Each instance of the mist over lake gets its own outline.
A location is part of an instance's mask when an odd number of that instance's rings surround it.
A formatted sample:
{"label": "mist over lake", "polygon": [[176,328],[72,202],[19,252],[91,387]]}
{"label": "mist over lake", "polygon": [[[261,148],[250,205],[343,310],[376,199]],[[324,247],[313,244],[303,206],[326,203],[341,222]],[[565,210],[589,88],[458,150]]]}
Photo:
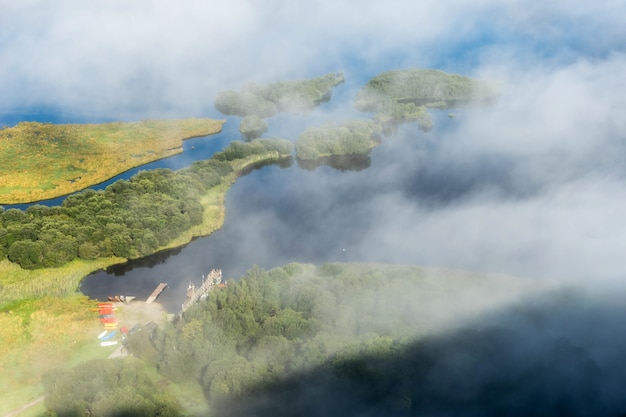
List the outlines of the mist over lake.
{"label": "mist over lake", "polygon": [[[293,160],[257,168],[239,178],[226,195],[226,222],[220,230],[181,247],[99,271],[84,279],[80,290],[93,299],[122,294],[145,299],[160,281],[169,286],[157,299],[171,312],[178,312],[190,281],[197,285],[212,268],[222,268],[225,278],[235,280],[255,265],[268,269],[289,263],[366,262],[415,265],[511,275],[564,291],[546,292],[538,301],[520,300],[476,318],[462,327],[416,342],[401,362],[379,362],[388,389],[394,384],[392,368],[417,363],[415,383],[431,386],[423,411],[432,415],[517,415],[502,411],[518,406],[519,415],[615,415],[626,412],[623,396],[623,305],[619,298],[626,288],[626,263],[623,255],[626,239],[626,97],[624,91],[626,68],[626,6],[609,0],[586,4],[563,0],[540,5],[527,1],[383,1],[290,3],[282,0],[217,2],[191,1],[182,7],[157,1],[84,3],[64,0],[53,8],[38,1],[3,5],[0,15],[0,128],[26,120],[60,123],[84,123],[155,118],[202,117],[224,118],[212,105],[217,93],[249,84],[308,78],[343,70],[347,81],[333,90],[332,99],[308,114],[282,114],[269,118],[266,135],[295,140],[306,127],[372,116],[354,109],[355,94],[369,79],[384,71],[406,68],[431,68],[500,82],[502,96],[490,106],[429,111],[436,122],[431,132],[422,132],[415,123],[401,125],[366,156],[325,161],[318,166]],[[229,117],[222,134],[184,142],[185,153],[121,174],[123,179],[140,170],[161,167],[179,169],[198,159],[205,159],[239,137],[237,117]],[[294,404],[301,405],[332,396],[334,385],[321,385],[312,398],[306,395],[321,375],[311,371],[294,387]],[[263,392],[231,413],[290,413],[267,406],[266,399],[283,399],[279,393]],[[348,383],[344,399],[363,415],[384,415],[366,406],[367,389],[354,392]],[[448,383],[458,384],[454,393],[445,389]],[[420,362],[426,354],[433,362]]]}

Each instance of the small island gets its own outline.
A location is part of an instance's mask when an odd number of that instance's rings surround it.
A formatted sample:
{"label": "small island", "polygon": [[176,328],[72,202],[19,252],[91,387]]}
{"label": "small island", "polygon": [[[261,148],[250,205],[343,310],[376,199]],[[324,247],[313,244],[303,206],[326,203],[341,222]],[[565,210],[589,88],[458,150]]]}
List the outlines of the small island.
{"label": "small island", "polygon": [[325,158],[355,155],[365,155],[374,147],[381,143],[381,137],[390,134],[399,123],[416,122],[422,131],[429,131],[435,126],[427,108],[440,109],[474,105],[484,105],[492,102],[499,96],[499,85],[494,82],[476,79],[432,69],[406,69],[383,72],[369,81],[357,92],[355,106],[358,110],[374,113],[371,120],[348,120],[338,125],[332,124],[305,129],[296,142],[296,158],[307,165],[307,161],[321,161]]}
{"label": "small island", "polygon": [[182,141],[187,138],[206,136],[220,132],[224,121],[204,118],[189,118],[177,120],[147,120],[136,122],[116,122],[97,124],[58,124],[31,122],[22,122],[14,126],[0,129],[0,204],[12,204],[25,203],[63,196],[102,182],[132,168],[182,152]]}
{"label": "small island", "polygon": [[372,120],[358,119],[354,120],[347,120],[338,125],[331,123],[318,127],[309,128],[302,133],[296,142],[296,157],[300,160],[316,160],[323,157],[339,155],[361,155],[365,154],[379,143],[380,139],[381,128],[380,124]]}
{"label": "small island", "polygon": [[309,111],[324,102],[330,100],[332,88],[344,82],[344,73],[332,73],[316,78],[299,80],[281,81],[263,85],[251,83],[245,86],[239,91],[228,90],[219,94],[214,102],[217,110],[226,115],[234,115],[242,117],[254,115],[263,118],[273,116],[280,112],[287,112],[296,113]]}
{"label": "small island", "polygon": [[268,129],[268,125],[266,121],[260,117],[256,115],[250,115],[243,118],[240,125],[240,132],[244,138],[244,139],[249,140],[261,137]]}
{"label": "small island", "polygon": [[500,93],[500,86],[496,82],[476,79],[456,74],[449,74],[440,70],[412,68],[410,69],[387,71],[380,74],[370,80],[358,92],[355,101],[355,106],[358,110],[375,113],[378,120],[384,123],[394,123],[412,121],[416,121],[423,130],[430,130],[434,125],[426,108],[437,108],[444,109],[464,106],[489,104],[496,100]]}

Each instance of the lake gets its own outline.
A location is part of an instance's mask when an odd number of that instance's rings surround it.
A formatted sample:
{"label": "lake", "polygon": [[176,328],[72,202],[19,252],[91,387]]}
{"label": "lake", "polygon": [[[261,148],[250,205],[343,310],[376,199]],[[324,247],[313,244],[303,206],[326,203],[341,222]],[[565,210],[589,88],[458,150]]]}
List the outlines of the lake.
{"label": "lake", "polygon": [[[314,167],[293,162],[286,164],[265,166],[239,178],[227,194],[225,225],[210,236],[196,239],[184,247],[165,251],[91,274],[82,282],[81,291],[92,298],[104,299],[110,295],[131,295],[144,300],[161,281],[169,284],[158,300],[170,311],[177,312],[185,298],[187,286],[191,283],[198,285],[212,268],[221,268],[226,279],[235,279],[255,265],[270,268],[291,262],[320,263],[335,261],[350,261],[424,263],[429,261],[409,251],[410,255],[401,260],[381,248],[363,246],[375,222],[372,201],[383,200],[389,192],[397,192],[428,205],[444,205],[452,199],[461,198],[477,184],[486,181],[500,181],[491,172],[482,174],[483,164],[474,166],[472,175],[449,173],[444,176],[445,162],[439,154],[447,130],[454,129],[459,118],[471,116],[471,110],[463,111],[454,119],[448,119],[446,112],[434,111],[438,127],[429,133],[421,132],[415,123],[401,126],[395,135],[388,137],[366,157],[348,158],[335,162],[336,168],[325,166]],[[400,174],[389,175],[389,168],[409,161]]]}
{"label": "lake", "polygon": [[[417,236],[376,244],[385,225],[383,218],[399,208],[387,200],[399,196],[420,207],[432,208],[443,207],[480,187],[493,185],[504,191],[520,192],[507,183],[507,161],[494,161],[486,157],[476,157],[462,167],[452,166],[447,151],[457,136],[451,134],[464,119],[471,117],[475,109],[455,110],[456,118],[449,118],[447,111],[431,110],[436,126],[430,133],[421,132],[416,124],[402,125],[367,156],[336,158],[323,162],[330,165],[289,161],[256,169],[239,178],[227,194],[225,225],[210,236],[195,239],[184,247],[168,250],[93,273],[84,279],[80,289],[85,295],[102,300],[111,295],[130,295],[144,300],[161,281],[169,286],[157,299],[170,311],[177,312],[185,298],[187,286],[191,283],[198,285],[212,268],[222,268],[225,279],[235,279],[255,265],[270,268],[293,262],[323,263],[333,261],[349,261],[428,264],[433,261],[419,249],[425,243]],[[140,170],[162,168],[180,169],[197,160],[207,159],[232,141],[240,139],[238,117],[228,117],[223,131],[215,135],[183,141],[183,153],[135,168],[90,188],[101,189],[120,179],[128,179]],[[296,139],[306,126],[315,126],[327,121],[369,116],[343,106],[352,87],[341,85],[334,92],[340,99],[331,101],[304,115],[281,114],[268,119],[269,132],[265,135]],[[61,204],[64,197],[37,203],[49,205]],[[445,266],[471,267],[472,265],[444,262]],[[4,207],[27,208],[28,204]],[[51,120],[58,123],[69,122],[65,120]]]}

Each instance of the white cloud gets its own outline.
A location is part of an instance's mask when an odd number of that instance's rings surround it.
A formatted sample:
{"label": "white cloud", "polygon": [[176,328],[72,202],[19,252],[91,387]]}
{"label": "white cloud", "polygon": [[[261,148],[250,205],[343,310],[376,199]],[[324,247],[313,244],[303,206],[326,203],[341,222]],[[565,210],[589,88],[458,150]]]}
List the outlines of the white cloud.
{"label": "white cloud", "polygon": [[[486,32],[491,38],[485,48],[500,52],[518,49],[510,34],[553,42],[562,38],[568,20],[575,22],[581,35],[574,40],[591,41],[584,28],[603,29],[592,34],[601,43],[609,39],[624,39],[624,32],[619,24],[624,6],[612,1],[595,2],[592,9],[572,5],[565,1],[539,5],[520,0],[507,2],[451,0],[445,1],[329,1],[305,2],[236,0],[227,2],[193,0],[180,4],[157,0],[80,2],[73,0],[49,1],[0,2],[0,93],[3,98],[2,109],[11,109],[34,105],[53,106],[70,112],[134,113],[201,112],[210,107],[214,94],[222,88],[237,86],[246,81],[306,77],[344,68],[352,64],[370,76],[383,69],[411,66],[453,65],[444,57],[453,48],[463,48],[464,43],[479,40]],[[553,27],[560,31],[556,38],[550,35]]]}
{"label": "white cloud", "polygon": [[[608,265],[616,252],[613,245],[623,237],[621,223],[611,207],[623,207],[622,185],[626,102],[623,85],[626,5],[619,1],[538,3],[520,0],[375,1],[320,1],[312,2],[235,0],[227,2],[191,0],[182,4],[160,1],[8,1],[0,1],[0,111],[14,111],[31,106],[50,106],[73,115],[84,113],[95,118],[141,118],[174,114],[182,116],[204,114],[211,109],[215,93],[224,88],[236,88],[245,82],[308,77],[346,68],[349,77],[368,77],[387,69],[414,66],[436,66],[447,70],[500,79],[505,93],[496,106],[457,118],[458,129],[444,133],[436,154],[425,153],[419,163],[432,165],[431,175],[447,174],[446,180],[463,182],[466,192],[436,209],[426,208],[393,193],[369,205],[383,227],[370,229],[372,239],[384,241],[398,253],[413,251],[417,261],[514,270],[539,275],[579,274],[592,268],[575,270],[569,253],[591,265]],[[406,170],[417,161],[397,160],[378,181],[385,186],[408,180]],[[347,82],[356,89],[363,80]],[[346,103],[333,108],[351,107],[349,95]],[[493,178],[481,184],[491,171]]]}

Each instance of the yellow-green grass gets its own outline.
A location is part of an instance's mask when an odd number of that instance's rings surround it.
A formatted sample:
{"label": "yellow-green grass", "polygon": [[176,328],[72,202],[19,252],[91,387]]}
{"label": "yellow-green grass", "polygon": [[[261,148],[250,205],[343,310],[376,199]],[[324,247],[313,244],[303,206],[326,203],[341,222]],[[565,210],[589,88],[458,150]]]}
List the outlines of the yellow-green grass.
{"label": "yellow-green grass", "polygon": [[[102,330],[96,312],[89,310],[97,305],[76,291],[80,280],[90,272],[124,260],[121,258],[108,258],[95,261],[74,261],[60,268],[50,268],[33,271],[25,270],[6,260],[0,261],[0,416],[10,412],[40,396],[44,392],[40,382],[43,374],[54,367],[79,363],[89,359],[108,355],[95,341],[95,336]],[[43,410],[43,404],[37,404],[29,413]]]}
{"label": "yellow-green grass", "polygon": [[45,297],[62,297],[73,294],[77,291],[80,281],[87,275],[92,272],[117,263],[124,262],[124,258],[111,257],[95,260],[83,260],[77,259],[59,268],[47,268],[35,270],[26,270],[7,260],[0,261],[0,311],[8,305],[27,299]]}
{"label": "yellow-green grass", "polygon": [[[0,262],[0,415],[4,415],[39,397],[43,392],[40,379],[44,373],[58,366],[70,366],[95,358],[108,356],[110,349],[102,349],[95,338],[101,329],[96,312],[91,311],[97,304],[77,291],[81,280],[90,273],[114,264],[124,262],[125,258],[107,258],[92,261],[76,260],[61,267],[32,270],[25,270],[7,260]],[[273,151],[260,155],[256,155],[232,163],[235,172],[224,178],[220,184],[210,189],[201,199],[204,208],[203,223],[194,227],[162,249],[180,246],[189,242],[195,237],[208,235],[217,230],[223,225],[225,217],[224,201],[226,193],[242,171],[259,163],[277,160],[285,156]],[[44,410],[42,402],[28,411],[29,415],[38,415]],[[202,408],[202,404],[196,403],[187,398],[193,408]]]}
{"label": "yellow-green grass", "polygon": [[65,195],[107,180],[126,170],[182,152],[182,141],[189,138],[209,135],[221,131],[224,120],[190,118],[177,120],[148,120],[137,122],[117,122],[98,124],[48,124],[33,122],[23,122],[0,130],[0,204],[26,203]]}
{"label": "yellow-green grass", "polygon": [[43,394],[41,378],[46,372],[59,366],[71,366],[90,359],[109,356],[110,351],[99,346],[97,336],[101,329],[96,311],[91,310],[97,304],[78,293],[62,297],[45,297],[23,300],[10,306],[4,306],[0,312],[0,375],[0,415],[3,415],[29,402]]}

